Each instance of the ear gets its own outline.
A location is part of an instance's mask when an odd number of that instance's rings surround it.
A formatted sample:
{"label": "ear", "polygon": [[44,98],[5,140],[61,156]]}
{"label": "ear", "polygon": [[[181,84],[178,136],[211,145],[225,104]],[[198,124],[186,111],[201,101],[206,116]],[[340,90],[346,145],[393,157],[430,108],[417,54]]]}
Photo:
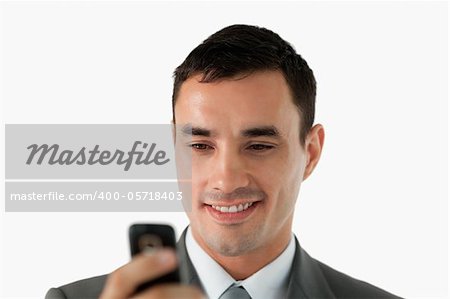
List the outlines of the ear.
{"label": "ear", "polygon": [[306,138],[305,143],[305,148],[307,160],[306,165],[303,176],[303,180],[306,180],[314,170],[319,161],[323,147],[325,134],[323,126],[321,124],[317,124],[311,128]]}

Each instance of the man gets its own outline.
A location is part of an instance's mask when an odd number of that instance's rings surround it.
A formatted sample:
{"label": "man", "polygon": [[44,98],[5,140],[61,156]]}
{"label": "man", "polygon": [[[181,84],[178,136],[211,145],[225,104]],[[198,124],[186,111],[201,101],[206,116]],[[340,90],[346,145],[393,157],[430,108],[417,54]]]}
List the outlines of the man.
{"label": "man", "polygon": [[[46,298],[140,298],[300,298],[399,298],[376,287],[343,274],[310,257],[300,246],[292,231],[294,209],[301,182],[311,175],[319,160],[324,142],[324,130],[321,124],[314,124],[316,85],[313,73],[305,61],[291,46],[272,31],[254,26],[236,25],[227,27],[212,35],[189,54],[185,61],[176,69],[173,93],[173,122],[183,128],[175,137],[175,142],[182,142],[187,136],[191,141],[186,145],[192,152],[192,210],[186,213],[191,223],[179,241],[179,261],[171,250],[163,250],[151,255],[141,255],[109,275],[84,280],[50,290]],[[169,284],[156,286],[134,295],[135,289],[139,284],[173,270],[178,265],[188,272],[188,285]]]}

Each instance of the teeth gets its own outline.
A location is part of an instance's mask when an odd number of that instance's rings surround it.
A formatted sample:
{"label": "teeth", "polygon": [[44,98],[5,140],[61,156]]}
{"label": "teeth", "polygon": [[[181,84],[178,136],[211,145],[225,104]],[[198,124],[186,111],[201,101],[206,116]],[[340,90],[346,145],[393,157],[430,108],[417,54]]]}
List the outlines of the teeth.
{"label": "teeth", "polygon": [[238,209],[236,206],[231,206],[230,208],[229,206],[228,212],[231,213],[236,213]]}
{"label": "teeth", "polygon": [[237,207],[236,205],[230,206],[220,206],[212,205],[213,208],[223,213],[235,213],[243,211],[249,208],[254,203],[245,203],[244,205],[240,204]]}

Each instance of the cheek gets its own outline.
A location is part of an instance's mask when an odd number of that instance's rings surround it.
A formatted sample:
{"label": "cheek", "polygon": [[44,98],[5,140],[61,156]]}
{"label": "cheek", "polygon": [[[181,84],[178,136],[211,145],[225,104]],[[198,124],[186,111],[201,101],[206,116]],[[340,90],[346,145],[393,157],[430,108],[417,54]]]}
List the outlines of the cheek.
{"label": "cheek", "polygon": [[286,185],[296,184],[301,181],[301,162],[299,158],[289,158],[289,155],[280,155],[274,159],[268,160],[261,163],[257,163],[255,168],[253,171],[254,175],[267,187],[268,186],[275,189],[282,189]]}
{"label": "cheek", "polygon": [[300,183],[302,182],[304,167],[305,167],[300,153],[297,155],[285,155],[266,164],[259,165],[255,172],[257,175],[261,187],[273,201],[268,204],[273,205],[281,204],[290,208],[295,205],[295,202],[298,194]]}
{"label": "cheek", "polygon": [[191,191],[192,208],[190,212],[191,213],[187,213],[188,218],[192,221],[204,216],[204,210],[201,208],[205,207],[201,198],[203,193],[211,190],[207,190],[208,186],[208,182],[209,172],[205,171],[194,172],[194,167],[193,169]]}

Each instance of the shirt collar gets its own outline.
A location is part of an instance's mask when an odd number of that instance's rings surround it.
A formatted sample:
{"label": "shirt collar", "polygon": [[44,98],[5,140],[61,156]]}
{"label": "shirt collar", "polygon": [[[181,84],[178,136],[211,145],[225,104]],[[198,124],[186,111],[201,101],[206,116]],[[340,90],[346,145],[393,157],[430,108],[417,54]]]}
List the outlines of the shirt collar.
{"label": "shirt collar", "polygon": [[241,281],[236,281],[211,257],[202,249],[193,237],[190,227],[189,226],[186,236],[186,246],[188,254],[197,272],[199,278],[208,297],[212,299],[218,298],[231,284],[242,285],[253,299],[264,298],[282,298],[287,287],[288,278],[295,253],[295,239],[292,235],[288,245],[284,251],[273,261],[246,279]]}
{"label": "shirt collar", "polygon": [[223,268],[200,247],[193,237],[190,226],[188,229],[186,236],[186,248],[189,256],[205,291],[208,297],[212,299],[217,298],[235,281]]}

